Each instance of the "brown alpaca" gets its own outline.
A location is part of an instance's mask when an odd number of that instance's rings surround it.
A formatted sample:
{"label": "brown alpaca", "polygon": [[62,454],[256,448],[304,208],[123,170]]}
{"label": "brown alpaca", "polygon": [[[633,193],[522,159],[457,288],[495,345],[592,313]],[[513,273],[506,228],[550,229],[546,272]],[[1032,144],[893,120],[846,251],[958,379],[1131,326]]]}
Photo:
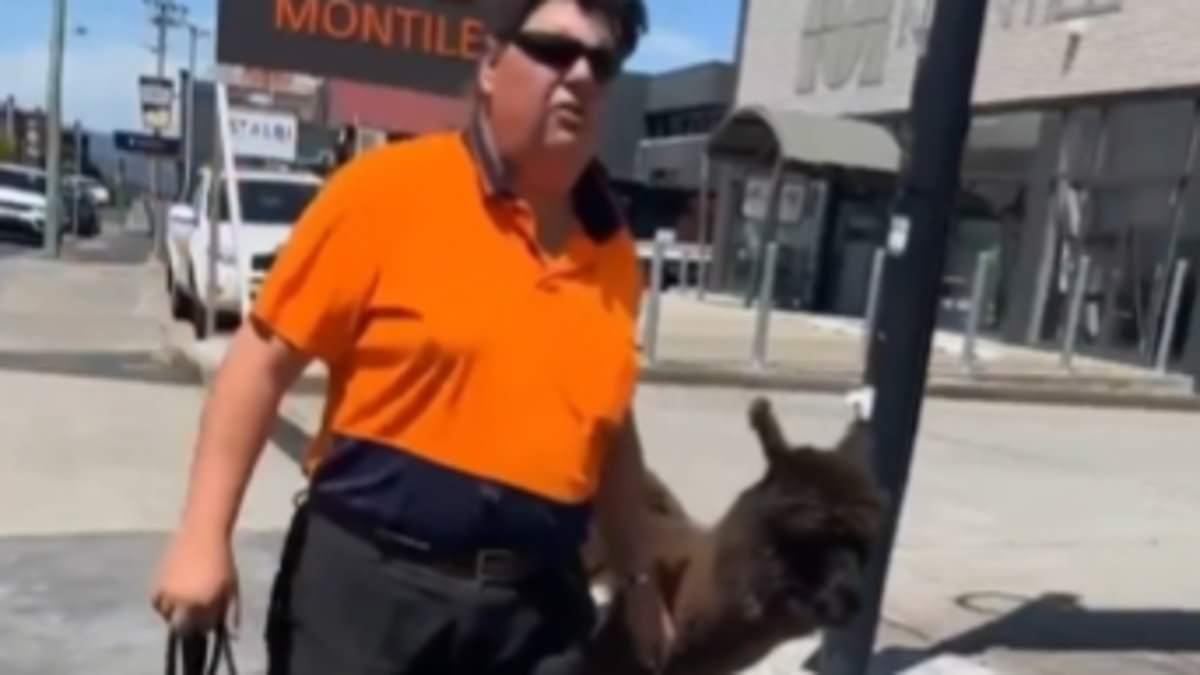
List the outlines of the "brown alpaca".
{"label": "brown alpaca", "polygon": [[[693,521],[663,483],[655,475],[648,476],[647,497],[660,583],[679,632],[678,649],[664,672],[675,675],[727,675],[755,664],[781,643],[850,620],[859,607],[862,574],[879,530],[883,501],[870,469],[869,429],[865,422],[854,420],[835,449],[789,446],[767,400],[760,398],[753,402],[748,415],[768,463],[764,477],[744,490],[715,527],[704,528]],[[585,671],[588,675],[627,675],[646,672],[637,665],[621,616],[623,600],[618,593],[590,647]],[[604,572],[603,547],[594,539],[585,550],[589,570],[599,579]]]}

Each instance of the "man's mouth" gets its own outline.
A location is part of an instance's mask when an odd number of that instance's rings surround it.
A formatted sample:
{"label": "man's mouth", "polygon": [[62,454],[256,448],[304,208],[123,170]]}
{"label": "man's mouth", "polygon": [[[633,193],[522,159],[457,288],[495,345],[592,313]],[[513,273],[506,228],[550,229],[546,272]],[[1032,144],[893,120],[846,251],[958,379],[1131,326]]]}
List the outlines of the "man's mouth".
{"label": "man's mouth", "polygon": [[552,106],[552,111],[559,121],[570,127],[575,128],[581,127],[585,121],[586,113],[581,105],[571,103],[565,103]]}

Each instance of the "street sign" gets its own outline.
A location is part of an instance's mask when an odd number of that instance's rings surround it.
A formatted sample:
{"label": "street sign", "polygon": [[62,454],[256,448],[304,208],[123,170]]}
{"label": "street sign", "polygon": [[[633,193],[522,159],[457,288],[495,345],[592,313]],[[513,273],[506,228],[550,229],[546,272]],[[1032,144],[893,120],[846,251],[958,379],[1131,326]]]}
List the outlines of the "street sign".
{"label": "street sign", "polygon": [[170,127],[172,118],[172,108],[174,100],[174,82],[169,79],[143,75],[139,77],[139,93],[141,104],[143,125],[150,130],[162,131]]}
{"label": "street sign", "polygon": [[116,131],[114,135],[114,143],[119,150],[135,154],[171,158],[178,157],[180,153],[180,139],[176,138],[156,136],[134,132]]}
{"label": "street sign", "polygon": [[273,111],[230,107],[229,131],[235,154],[239,156],[273,159],[290,162],[295,160],[297,155],[298,123],[295,115]]}
{"label": "street sign", "polygon": [[222,0],[218,1],[217,60],[220,64],[250,66],[382,84],[453,96],[462,94],[484,49],[487,32],[483,18],[483,0]]}

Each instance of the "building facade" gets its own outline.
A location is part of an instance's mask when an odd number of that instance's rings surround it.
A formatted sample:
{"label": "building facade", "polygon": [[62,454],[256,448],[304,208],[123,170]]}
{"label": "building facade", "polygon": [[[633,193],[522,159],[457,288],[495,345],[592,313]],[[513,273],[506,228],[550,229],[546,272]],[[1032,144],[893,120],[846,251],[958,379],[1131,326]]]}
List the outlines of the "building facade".
{"label": "building facade", "polygon": [[[1062,339],[1072,321],[1071,299],[1077,294],[1079,337],[1082,351],[1139,363],[1151,364],[1162,350],[1171,369],[1200,375],[1200,311],[1193,311],[1200,254],[1200,43],[1191,36],[1200,21],[1200,3],[1189,0],[991,0],[973,96],[974,113],[962,178],[964,193],[947,263],[947,293],[968,286],[979,254],[987,251],[1000,259],[985,307],[986,330],[1015,342],[1052,345]],[[745,0],[736,92],[737,106],[759,105],[868,119],[887,126],[906,147],[913,84],[936,5],[934,0]]]}
{"label": "building facade", "polygon": [[[708,135],[731,110],[736,70],[732,64],[720,61],[708,61],[646,76],[643,99],[637,109],[636,135],[625,151],[629,152],[630,180],[638,186],[639,198],[633,202],[633,216],[639,237],[649,239],[657,229],[673,230],[677,241],[694,242],[701,238],[700,209],[701,166]],[[715,195],[710,191],[710,207]]]}

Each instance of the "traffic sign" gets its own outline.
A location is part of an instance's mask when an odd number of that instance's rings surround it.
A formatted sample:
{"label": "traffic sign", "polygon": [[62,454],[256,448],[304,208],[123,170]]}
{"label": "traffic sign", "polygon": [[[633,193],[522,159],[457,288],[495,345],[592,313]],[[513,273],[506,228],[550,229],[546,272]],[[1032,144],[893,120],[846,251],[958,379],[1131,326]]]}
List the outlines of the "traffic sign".
{"label": "traffic sign", "polygon": [[142,110],[143,123],[146,128],[159,131],[167,129],[171,123],[174,94],[174,83],[170,79],[144,75],[139,77],[139,92]]}
{"label": "traffic sign", "polygon": [[134,132],[116,131],[114,135],[114,142],[118,149],[129,153],[162,157],[177,157],[180,153],[180,139],[176,138],[156,136]]}

